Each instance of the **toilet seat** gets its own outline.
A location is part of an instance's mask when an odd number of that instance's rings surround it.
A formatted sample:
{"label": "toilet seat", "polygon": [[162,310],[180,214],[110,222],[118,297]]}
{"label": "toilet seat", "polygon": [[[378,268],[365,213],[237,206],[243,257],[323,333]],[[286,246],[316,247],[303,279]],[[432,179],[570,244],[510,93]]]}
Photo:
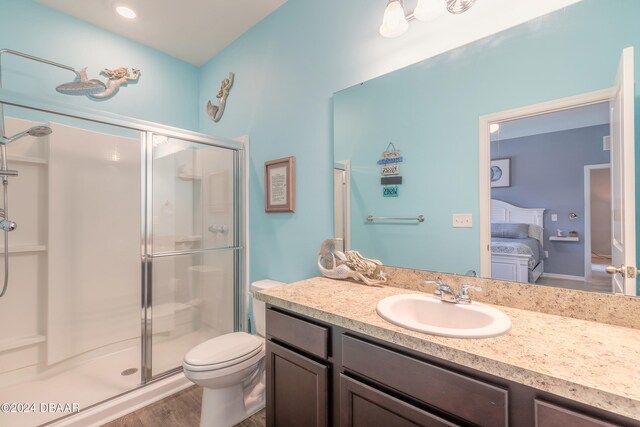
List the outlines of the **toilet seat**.
{"label": "toilet seat", "polygon": [[214,371],[241,364],[243,362],[253,358],[264,351],[264,339],[244,332],[236,332],[217,337],[209,340],[195,347],[186,354],[183,364],[184,368],[194,372],[205,371]]}

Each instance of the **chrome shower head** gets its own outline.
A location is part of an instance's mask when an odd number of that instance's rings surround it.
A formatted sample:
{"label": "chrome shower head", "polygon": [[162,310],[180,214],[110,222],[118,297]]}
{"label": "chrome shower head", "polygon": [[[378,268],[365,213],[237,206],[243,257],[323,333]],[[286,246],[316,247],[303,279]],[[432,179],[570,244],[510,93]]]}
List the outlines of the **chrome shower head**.
{"label": "chrome shower head", "polygon": [[31,128],[27,130],[27,132],[30,136],[37,137],[41,137],[46,136],[52,133],[52,129],[49,126],[43,125],[39,126],[36,126]]}
{"label": "chrome shower head", "polygon": [[92,80],[76,81],[62,84],[56,87],[56,91],[65,95],[80,96],[96,95],[102,93],[106,91],[106,85],[99,80],[95,79],[90,79]]}
{"label": "chrome shower head", "polygon": [[41,137],[46,136],[52,133],[52,129],[48,126],[44,125],[38,125],[40,126],[35,126],[29,129],[14,135],[10,137],[0,137],[0,144],[8,144],[23,137],[27,135],[34,137]]}

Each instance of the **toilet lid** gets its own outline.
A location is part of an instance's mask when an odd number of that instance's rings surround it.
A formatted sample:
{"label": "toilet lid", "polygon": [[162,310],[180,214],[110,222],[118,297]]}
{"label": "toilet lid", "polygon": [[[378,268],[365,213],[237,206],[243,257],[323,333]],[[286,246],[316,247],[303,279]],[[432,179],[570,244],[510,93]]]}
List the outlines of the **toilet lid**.
{"label": "toilet lid", "polygon": [[196,346],[187,353],[185,357],[185,362],[190,365],[195,366],[210,366],[213,370],[216,366],[223,367],[242,362],[260,352],[264,343],[264,339],[249,334],[244,332],[236,332],[234,333],[226,334],[209,340]]}

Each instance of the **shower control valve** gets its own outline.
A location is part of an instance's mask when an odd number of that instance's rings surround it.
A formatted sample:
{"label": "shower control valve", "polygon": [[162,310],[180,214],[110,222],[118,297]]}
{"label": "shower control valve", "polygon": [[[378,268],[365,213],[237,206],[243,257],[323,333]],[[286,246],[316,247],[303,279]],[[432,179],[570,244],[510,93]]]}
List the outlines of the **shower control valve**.
{"label": "shower control valve", "polygon": [[15,230],[17,228],[17,224],[13,221],[12,221],[4,219],[0,221],[0,230],[7,232]]}

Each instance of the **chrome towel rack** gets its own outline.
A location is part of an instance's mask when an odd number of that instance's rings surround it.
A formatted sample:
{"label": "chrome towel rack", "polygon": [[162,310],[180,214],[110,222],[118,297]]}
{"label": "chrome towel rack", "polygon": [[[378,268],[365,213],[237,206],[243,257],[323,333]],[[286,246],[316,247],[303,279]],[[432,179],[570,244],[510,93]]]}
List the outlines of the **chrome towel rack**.
{"label": "chrome towel rack", "polygon": [[368,222],[381,221],[411,221],[424,222],[425,218],[424,215],[420,215],[416,217],[375,217],[370,215],[366,218]]}

